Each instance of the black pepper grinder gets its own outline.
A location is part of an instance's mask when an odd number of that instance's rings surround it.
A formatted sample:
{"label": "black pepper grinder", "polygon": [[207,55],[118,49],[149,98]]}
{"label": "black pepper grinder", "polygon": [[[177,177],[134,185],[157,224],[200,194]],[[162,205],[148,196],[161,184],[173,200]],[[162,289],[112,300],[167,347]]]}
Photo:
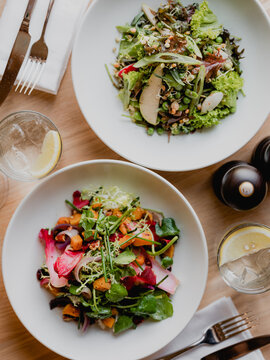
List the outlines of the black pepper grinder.
{"label": "black pepper grinder", "polygon": [[265,138],[258,144],[253,153],[252,160],[252,164],[260,170],[266,180],[266,181],[270,181],[270,136],[269,136]]}
{"label": "black pepper grinder", "polygon": [[216,196],[226,205],[236,210],[249,210],[256,207],[258,205],[264,200],[267,192],[267,184],[261,172],[253,166],[243,161],[232,161],[227,163],[226,163],[215,172],[213,178],[213,185]]}

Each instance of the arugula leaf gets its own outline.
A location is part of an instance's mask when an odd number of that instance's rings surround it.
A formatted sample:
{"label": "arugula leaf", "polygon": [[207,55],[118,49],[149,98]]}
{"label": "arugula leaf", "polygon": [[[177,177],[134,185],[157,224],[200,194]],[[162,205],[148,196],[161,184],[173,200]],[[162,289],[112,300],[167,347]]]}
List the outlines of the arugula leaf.
{"label": "arugula leaf", "polygon": [[173,314],[173,307],[169,298],[164,291],[155,291],[154,296],[155,294],[156,302],[156,311],[152,314],[150,314],[150,317],[155,320],[160,321],[172,316]]}
{"label": "arugula leaf", "polygon": [[183,87],[184,84],[183,81],[181,85],[178,81],[177,82],[171,74],[166,74],[163,76],[159,76],[155,75],[165,81],[169,88],[171,88],[171,87],[178,91],[180,91]]}
{"label": "arugula leaf", "polygon": [[116,334],[124,331],[131,328],[135,328],[136,327],[134,323],[133,322],[132,318],[126,315],[122,315],[120,316],[119,316],[114,326],[114,333]]}
{"label": "arugula leaf", "polygon": [[150,56],[145,57],[140,60],[136,63],[135,62],[134,67],[138,68],[152,64],[157,62],[164,63],[176,63],[190,65],[200,65],[201,61],[197,60],[192,57],[187,56],[174,53],[164,52],[166,53],[161,53]]}
{"label": "arugula leaf", "polygon": [[123,285],[114,283],[116,284],[112,284],[112,285],[109,291],[107,291],[105,295],[108,301],[109,300],[111,302],[118,302],[124,299],[128,294],[128,293],[126,289]]}
{"label": "arugula leaf", "polygon": [[121,278],[129,276],[135,276],[136,274],[136,272],[132,267],[126,266],[122,268],[119,267],[115,267],[114,270],[115,270],[114,273],[116,281],[120,282]]}
{"label": "arugula leaf", "polygon": [[[86,312],[86,314],[89,318],[98,319],[104,319],[112,316],[112,313],[110,308],[109,307],[105,307],[99,306],[98,309],[98,311]],[[91,307],[92,309],[93,311],[93,307]]]}
{"label": "arugula leaf", "polygon": [[160,227],[158,223],[156,223],[155,228],[156,234],[160,237],[165,237],[179,235],[180,231],[176,225],[175,222],[175,220],[171,218],[166,218],[162,219],[162,224]]}
{"label": "arugula leaf", "polygon": [[79,291],[77,291],[81,286],[70,285],[69,290],[70,293],[74,295],[79,295],[81,291],[77,292]]}
{"label": "arugula leaf", "polygon": [[149,315],[154,314],[157,310],[157,301],[154,295],[150,294],[141,298],[137,307],[131,309],[131,311],[137,315]]}
{"label": "arugula leaf", "polygon": [[114,260],[115,263],[119,265],[127,265],[134,261],[136,258],[135,254],[129,249],[126,250],[117,256]]}
{"label": "arugula leaf", "polygon": [[208,6],[208,1],[204,0],[201,4],[199,8],[195,12],[191,20],[191,26],[192,34],[193,38],[200,38],[202,39],[207,38],[214,39],[218,37],[222,31],[223,27],[218,22],[216,15],[210,10]]}
{"label": "arugula leaf", "polygon": [[91,236],[92,236],[92,230],[95,225],[94,215],[92,211],[90,210],[84,210],[81,216],[80,223],[79,225],[82,226],[85,231],[85,233],[84,237],[87,238]]}

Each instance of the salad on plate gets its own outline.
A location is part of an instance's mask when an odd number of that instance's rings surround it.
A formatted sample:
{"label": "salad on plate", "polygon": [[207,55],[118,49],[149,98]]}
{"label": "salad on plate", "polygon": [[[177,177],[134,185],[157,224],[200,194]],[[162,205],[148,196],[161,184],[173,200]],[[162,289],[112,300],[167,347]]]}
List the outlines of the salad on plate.
{"label": "salad on plate", "polygon": [[112,329],[115,334],[133,328],[145,320],[160,321],[172,316],[173,310],[170,296],[174,294],[180,282],[172,272],[175,243],[179,240],[180,231],[173,218],[166,218],[161,212],[141,207],[139,198],[132,194],[120,190],[116,185],[110,188],[94,188],[73,192],[73,201],[66,200],[67,205],[71,207],[71,216],[63,216],[58,219],[55,226],[50,230],[44,228],[40,230],[39,237],[45,246],[45,262],[36,273],[41,286],[45,288],[54,296],[50,303],[50,308],[63,307],[62,316],[65,321],[75,320],[84,332],[89,325],[96,323],[103,329]]}
{"label": "salad on plate", "polygon": [[192,133],[199,129],[211,127],[219,123],[221,119],[236,111],[238,95],[243,87],[243,80],[241,76],[240,61],[242,57],[243,50],[239,51],[238,39],[220,24],[216,16],[210,9],[206,0],[199,4],[195,3],[184,7],[179,0],[168,0],[168,3],[155,10],[151,9],[148,5],[142,5],[142,11],[133,18],[132,23],[116,27],[121,34],[121,39],[116,39],[120,44],[112,76],[106,67],[112,82],[119,91],[119,97],[133,122],[146,128],[148,134],[153,135],[155,131],[160,135],[166,132],[170,135],[187,134]]}

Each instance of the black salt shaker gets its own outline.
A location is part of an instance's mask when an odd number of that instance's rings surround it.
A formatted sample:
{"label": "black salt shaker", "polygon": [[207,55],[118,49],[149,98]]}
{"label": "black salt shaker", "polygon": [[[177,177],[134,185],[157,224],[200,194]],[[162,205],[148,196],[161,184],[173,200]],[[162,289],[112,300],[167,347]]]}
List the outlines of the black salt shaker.
{"label": "black salt shaker", "polygon": [[252,164],[260,170],[264,177],[267,181],[270,181],[270,136],[269,136],[265,138],[258,144],[253,153],[252,160]]}
{"label": "black salt shaker", "polygon": [[216,196],[226,205],[236,210],[249,210],[259,205],[265,198],[267,191],[267,184],[261,172],[253,166],[243,161],[233,161],[226,163],[215,172],[213,178],[213,185]]}

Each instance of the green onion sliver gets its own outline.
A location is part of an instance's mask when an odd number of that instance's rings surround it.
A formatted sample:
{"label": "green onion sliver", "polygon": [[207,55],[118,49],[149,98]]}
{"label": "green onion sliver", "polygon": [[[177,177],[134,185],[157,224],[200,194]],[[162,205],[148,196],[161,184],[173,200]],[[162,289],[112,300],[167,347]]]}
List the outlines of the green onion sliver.
{"label": "green onion sliver", "polygon": [[147,251],[148,254],[152,256],[158,256],[162,254],[168,249],[169,249],[171,245],[172,245],[178,240],[178,236],[175,236],[168,244],[158,251],[156,252]]}

